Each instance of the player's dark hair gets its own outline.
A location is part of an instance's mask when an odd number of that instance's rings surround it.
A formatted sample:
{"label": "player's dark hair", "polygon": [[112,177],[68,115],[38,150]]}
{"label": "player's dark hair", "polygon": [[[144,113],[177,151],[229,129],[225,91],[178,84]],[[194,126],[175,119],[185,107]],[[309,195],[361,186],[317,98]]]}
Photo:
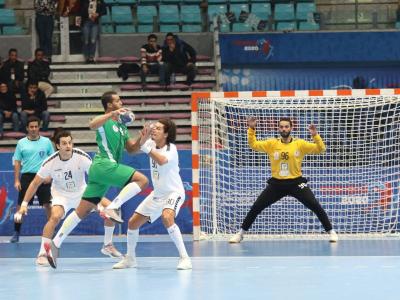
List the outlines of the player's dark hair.
{"label": "player's dark hair", "polygon": [[39,126],[40,124],[40,119],[36,116],[33,115],[33,116],[28,117],[27,123],[27,127],[29,127],[29,124],[33,122],[37,122]]}
{"label": "player's dark hair", "polygon": [[165,118],[158,120],[158,122],[164,125],[164,133],[166,133],[168,134],[166,142],[168,143],[166,144],[174,143],[176,139],[176,125],[172,120]]}
{"label": "player's dark hair", "polygon": [[279,121],[279,123],[283,121],[289,122],[291,128],[292,126],[292,122],[290,118],[288,117],[282,117]]}
{"label": "player's dark hair", "polygon": [[110,91],[106,92],[102,95],[101,100],[103,107],[106,112],[107,109],[107,104],[112,102],[114,94],[115,95],[117,95],[117,92],[113,91]]}
{"label": "player's dark hair", "polygon": [[54,141],[56,145],[60,145],[60,139],[64,137],[71,137],[72,140],[72,136],[70,131],[66,130],[61,130],[61,131],[57,133],[54,139]]}

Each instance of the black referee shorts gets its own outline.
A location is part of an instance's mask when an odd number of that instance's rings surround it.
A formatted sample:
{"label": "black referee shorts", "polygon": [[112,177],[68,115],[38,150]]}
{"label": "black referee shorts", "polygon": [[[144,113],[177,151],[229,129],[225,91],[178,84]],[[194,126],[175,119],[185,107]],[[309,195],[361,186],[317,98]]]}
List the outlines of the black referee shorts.
{"label": "black referee shorts", "polygon": [[[23,173],[21,176],[20,180],[21,184],[21,191],[19,192],[18,201],[18,206],[19,204],[20,206],[23,201],[26,192],[29,186],[29,185],[33,180],[36,175],[36,173]],[[50,191],[51,184],[44,184],[40,185],[36,193],[37,198],[38,196],[39,203],[42,207],[45,204],[51,203],[51,189]],[[33,201],[33,197],[29,200],[29,205],[31,205]]]}

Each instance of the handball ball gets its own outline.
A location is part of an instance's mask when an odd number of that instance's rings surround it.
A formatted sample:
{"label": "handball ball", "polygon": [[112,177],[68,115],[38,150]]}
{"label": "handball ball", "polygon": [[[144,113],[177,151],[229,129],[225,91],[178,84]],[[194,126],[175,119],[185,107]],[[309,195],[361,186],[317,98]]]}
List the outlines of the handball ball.
{"label": "handball ball", "polygon": [[134,120],[135,120],[135,116],[133,112],[132,111],[128,111],[124,113],[119,115],[119,122],[127,126],[133,124]]}

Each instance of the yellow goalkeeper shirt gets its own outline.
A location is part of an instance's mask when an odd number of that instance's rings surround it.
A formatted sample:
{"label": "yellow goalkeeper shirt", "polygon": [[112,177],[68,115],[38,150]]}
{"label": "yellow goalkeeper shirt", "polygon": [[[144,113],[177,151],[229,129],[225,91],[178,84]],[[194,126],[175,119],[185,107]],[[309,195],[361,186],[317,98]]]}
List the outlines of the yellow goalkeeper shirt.
{"label": "yellow goalkeeper shirt", "polygon": [[324,152],[326,148],[322,138],[318,134],[313,137],[314,143],[308,142],[302,139],[292,138],[291,142],[287,143],[283,143],[280,138],[271,138],[266,140],[258,141],[254,129],[248,128],[248,141],[250,148],[256,151],[268,153],[271,164],[271,169],[272,177],[278,179],[294,179],[302,176],[301,166],[303,158],[307,154],[318,154]]}

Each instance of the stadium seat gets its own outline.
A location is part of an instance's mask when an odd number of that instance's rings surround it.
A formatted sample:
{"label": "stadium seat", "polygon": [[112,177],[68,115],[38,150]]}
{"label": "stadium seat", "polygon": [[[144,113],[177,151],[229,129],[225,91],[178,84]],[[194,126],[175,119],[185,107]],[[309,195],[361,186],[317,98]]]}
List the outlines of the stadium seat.
{"label": "stadium seat", "polygon": [[197,5],[181,5],[181,21],[185,24],[201,24],[201,16],[200,7]]}
{"label": "stadium seat", "polygon": [[112,7],[112,11],[111,18],[112,16],[112,21],[117,24],[131,24],[133,23],[132,12],[130,7],[128,6],[114,6]]}
{"label": "stadium seat", "polygon": [[167,5],[161,4],[159,7],[159,23],[162,24],[176,24],[180,23],[179,14],[179,10],[177,5]]}
{"label": "stadium seat", "polygon": [[202,26],[199,24],[186,24],[182,25],[182,32],[202,32]]}
{"label": "stadium seat", "polygon": [[208,4],[211,5],[220,4],[224,4],[225,4],[225,5],[229,2],[225,0],[208,0]]}
{"label": "stadium seat", "polygon": [[203,0],[183,0],[183,3],[188,4],[195,4],[199,5],[202,1]]}
{"label": "stadium seat", "polygon": [[111,6],[116,4],[117,3],[113,0],[104,0],[104,2],[107,6]]}
{"label": "stadium seat", "polygon": [[276,4],[275,6],[275,10],[274,19],[277,21],[288,21],[293,20],[295,19],[294,8],[293,4]]}
{"label": "stadium seat", "polygon": [[116,3],[122,5],[128,5],[132,6],[136,4],[136,0],[115,0]]}
{"label": "stadium seat", "polygon": [[3,30],[3,35],[21,35],[25,34],[25,31],[21,28],[23,27],[17,26],[4,26],[2,32]]}
{"label": "stadium seat", "polygon": [[319,24],[314,22],[299,22],[299,28],[297,29],[307,31],[312,31],[319,30],[320,28]]}
{"label": "stadium seat", "polygon": [[246,4],[231,4],[229,10],[229,11],[234,13],[237,21],[240,15],[241,11],[249,12],[249,6]]}
{"label": "stadium seat", "polygon": [[227,6],[225,5],[209,5],[208,8],[208,13],[209,21],[211,22],[214,16],[220,15],[221,14],[225,14],[227,11]]}
{"label": "stadium seat", "polygon": [[137,16],[138,24],[153,24],[153,21],[154,17],[157,17],[157,10],[156,6],[150,5],[142,6],[141,4],[137,9]]}
{"label": "stadium seat", "polygon": [[269,3],[253,3],[251,6],[251,13],[255,15],[259,18],[263,20],[267,20],[271,15],[271,4]]}
{"label": "stadium seat", "polygon": [[232,32],[249,32],[253,31],[250,25],[246,23],[233,23],[232,28]]}
{"label": "stadium seat", "polygon": [[395,25],[396,30],[397,29],[400,29],[400,21],[397,21]]}
{"label": "stadium seat", "polygon": [[136,31],[135,27],[132,25],[116,25],[116,29],[115,32],[118,33],[135,33]]}
{"label": "stadium seat", "polygon": [[0,8],[3,8],[5,4],[5,0],[0,0]]}
{"label": "stadium seat", "polygon": [[299,20],[312,20],[313,18],[313,13],[316,12],[316,7],[314,3],[298,3],[296,7],[296,19]]}
{"label": "stadium seat", "polygon": [[294,22],[277,22],[276,25],[276,30],[281,31],[292,30],[296,30],[296,23]]}
{"label": "stadium seat", "polygon": [[101,23],[104,24],[111,24],[112,22],[111,14],[107,11],[107,14],[102,16],[101,19]]}
{"label": "stadium seat", "polygon": [[0,25],[14,25],[16,24],[16,20],[15,13],[13,9],[7,9],[3,8],[5,9],[0,9]]}
{"label": "stadium seat", "polygon": [[138,25],[138,33],[149,33],[154,32],[153,27],[153,25]]}
{"label": "stadium seat", "polygon": [[230,25],[228,24],[220,24],[219,31],[222,32],[230,32]]}
{"label": "stadium seat", "polygon": [[180,31],[179,26],[180,25],[174,24],[161,24],[160,27],[160,32],[178,32]]}
{"label": "stadium seat", "polygon": [[102,24],[101,27],[101,32],[107,34],[109,34],[114,33],[114,29],[112,24]]}

